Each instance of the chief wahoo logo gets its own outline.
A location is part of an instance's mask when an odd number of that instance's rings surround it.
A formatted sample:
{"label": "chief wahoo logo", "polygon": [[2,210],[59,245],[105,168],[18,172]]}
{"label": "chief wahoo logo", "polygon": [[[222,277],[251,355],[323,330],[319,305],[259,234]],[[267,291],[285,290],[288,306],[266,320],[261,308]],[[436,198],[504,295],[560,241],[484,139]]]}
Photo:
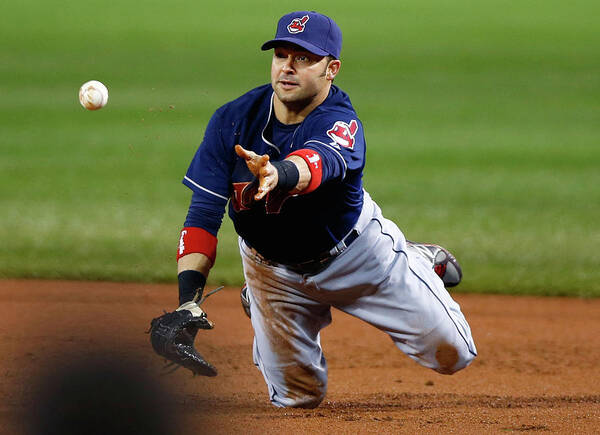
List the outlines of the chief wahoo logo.
{"label": "chief wahoo logo", "polygon": [[358,129],[358,124],[356,120],[351,120],[349,124],[342,121],[336,121],[332,128],[326,132],[328,136],[332,139],[336,145],[351,149],[353,149],[355,141],[355,135]]}
{"label": "chief wahoo logo", "polygon": [[294,18],[287,27],[289,33],[294,34],[300,33],[304,31],[305,30],[305,26],[308,20],[309,20],[309,15],[305,15],[301,18]]}

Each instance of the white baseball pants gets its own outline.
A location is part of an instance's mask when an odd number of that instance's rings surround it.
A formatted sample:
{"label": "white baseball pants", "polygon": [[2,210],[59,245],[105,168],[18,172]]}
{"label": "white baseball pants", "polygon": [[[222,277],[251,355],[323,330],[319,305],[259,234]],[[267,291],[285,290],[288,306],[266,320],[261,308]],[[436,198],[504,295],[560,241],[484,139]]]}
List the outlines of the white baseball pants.
{"label": "white baseball pants", "polygon": [[302,275],[289,270],[285,266],[264,260],[241,240],[239,244],[251,307],[251,319],[255,334],[253,349],[254,362],[263,374],[273,405],[283,407],[316,407],[324,398],[327,385],[327,365],[320,342],[320,330],[331,322],[330,310],[332,306],[367,322],[388,334],[399,349],[415,361],[440,373],[451,374],[467,366],[476,357],[476,350],[469,326],[457,303],[453,300],[426,259],[406,248],[405,237],[396,225],[383,217],[379,208],[365,191],[364,209],[355,227],[361,235],[324,270],[315,275]]}

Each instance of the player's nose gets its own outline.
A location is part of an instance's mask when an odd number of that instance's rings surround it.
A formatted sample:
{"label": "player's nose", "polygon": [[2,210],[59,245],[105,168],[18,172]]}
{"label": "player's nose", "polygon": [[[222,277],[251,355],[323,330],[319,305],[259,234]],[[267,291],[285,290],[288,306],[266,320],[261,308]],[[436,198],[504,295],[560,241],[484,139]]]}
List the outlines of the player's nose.
{"label": "player's nose", "polygon": [[288,55],[288,56],[282,67],[283,72],[288,73],[290,73],[294,71],[293,62],[294,64],[294,57],[290,55]]}

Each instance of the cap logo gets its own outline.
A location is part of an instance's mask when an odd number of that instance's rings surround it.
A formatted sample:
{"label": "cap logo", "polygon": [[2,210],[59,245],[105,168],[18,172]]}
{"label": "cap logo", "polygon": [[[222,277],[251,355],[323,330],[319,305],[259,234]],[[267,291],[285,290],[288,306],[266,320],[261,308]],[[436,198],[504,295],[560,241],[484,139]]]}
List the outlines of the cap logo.
{"label": "cap logo", "polygon": [[355,136],[358,129],[358,124],[356,120],[350,120],[352,121],[348,124],[342,121],[337,121],[330,130],[327,131],[327,135],[334,141],[331,145],[336,145],[351,149],[353,149],[355,141]]}
{"label": "cap logo", "polygon": [[294,34],[300,33],[304,31],[305,30],[305,26],[308,20],[309,20],[309,15],[305,15],[301,18],[294,18],[287,27],[289,33]]}

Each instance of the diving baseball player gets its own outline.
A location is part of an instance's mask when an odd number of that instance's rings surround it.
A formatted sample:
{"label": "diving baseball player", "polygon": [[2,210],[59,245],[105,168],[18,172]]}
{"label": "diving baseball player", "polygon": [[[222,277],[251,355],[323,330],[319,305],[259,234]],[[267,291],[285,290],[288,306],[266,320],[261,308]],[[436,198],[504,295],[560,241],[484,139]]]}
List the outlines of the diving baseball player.
{"label": "diving baseball player", "polygon": [[347,94],[332,83],[341,70],[342,32],[332,19],[316,12],[302,11],[288,14],[279,19],[275,38],[263,44],[262,50],[273,49],[271,83],[252,90],[215,111],[182,183],[194,191],[178,248],[179,309],[152,320],[151,340],[156,352],[200,375],[216,375],[216,370],[192,346],[197,330],[213,328],[199,304],[207,276],[216,258],[217,233],[226,207],[237,231],[246,285],[241,296],[254,328],[253,360],[266,381],[272,404],[283,407],[315,407],[324,399],[327,386],[327,364],[320,342],[320,331],[331,322],[331,306],[364,320],[388,334],[399,349],[418,363],[444,374],[451,374],[467,366],[477,354],[468,322],[443,285],[457,285],[462,275],[459,265],[448,251],[438,246],[408,242],[396,224],[383,217],[381,210],[362,186],[366,146],[363,128]]}

